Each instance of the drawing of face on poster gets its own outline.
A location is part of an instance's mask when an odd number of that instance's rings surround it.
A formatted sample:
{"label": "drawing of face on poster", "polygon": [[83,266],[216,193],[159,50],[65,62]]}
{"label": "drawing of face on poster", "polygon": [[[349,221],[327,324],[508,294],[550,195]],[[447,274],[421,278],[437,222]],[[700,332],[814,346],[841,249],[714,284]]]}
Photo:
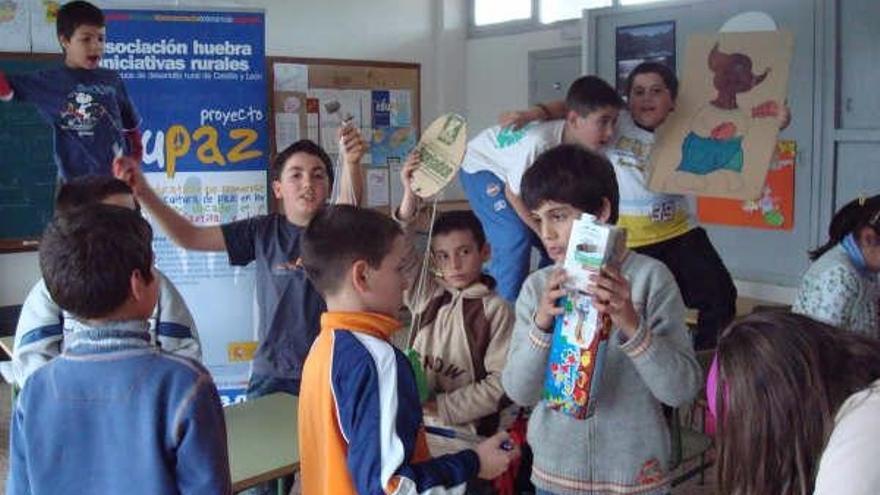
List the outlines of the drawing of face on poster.
{"label": "drawing of face on poster", "polygon": [[675,111],[658,131],[656,143],[652,152],[652,172],[648,187],[658,191],[755,200],[760,197],[779,131],[779,118],[785,100],[792,41],[791,33],[775,32],[725,33],[715,36],[693,36],[688,43],[684,77]]}

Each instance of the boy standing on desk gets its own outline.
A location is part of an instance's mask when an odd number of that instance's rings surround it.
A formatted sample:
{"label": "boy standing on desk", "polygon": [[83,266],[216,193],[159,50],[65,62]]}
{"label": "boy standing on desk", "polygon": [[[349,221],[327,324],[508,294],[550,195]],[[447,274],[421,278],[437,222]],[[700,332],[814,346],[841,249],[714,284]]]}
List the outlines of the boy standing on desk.
{"label": "boy standing on desk", "polygon": [[491,479],[502,473],[516,453],[502,448],[508,434],[502,432],[484,441],[473,449],[432,459],[427,448],[416,381],[407,357],[390,343],[391,335],[402,326],[396,318],[403,301],[403,294],[415,262],[415,257],[401,230],[393,220],[375,211],[342,205],[328,207],[317,214],[307,228],[303,238],[302,261],[310,279],[327,301],[328,311],[321,316],[321,332],[309,354],[303,372],[303,386],[299,404],[299,430],[303,491],[305,495],[330,494],[335,495],[389,493],[405,494],[428,493],[463,493],[467,481],[476,477]]}
{"label": "boy standing on desk", "polygon": [[597,151],[609,142],[613,134],[619,110],[624,105],[616,91],[603,80],[595,76],[583,76],[572,83],[568,90],[566,102],[570,110],[556,120],[534,124],[517,130],[495,126],[486,129],[469,142],[461,168],[460,179],[470,205],[482,224],[487,236],[491,240],[494,254],[489,263],[489,273],[498,283],[497,292],[508,301],[514,302],[528,273],[532,246],[538,248],[542,254],[541,266],[546,266],[550,261],[543,249],[537,235],[538,228],[519,196],[521,177],[540,153],[562,143],[578,144]]}
{"label": "boy standing on desk", "polygon": [[[320,326],[320,315],[326,308],[323,298],[308,281],[299,261],[302,232],[315,214],[327,201],[334,181],[332,160],[321,147],[309,140],[301,140],[289,146],[273,159],[271,166],[272,188],[276,199],[282,200],[281,211],[221,225],[197,226],[163,202],[149,186],[136,163],[121,158],[116,165],[121,176],[130,183],[138,199],[175,243],[184,248],[203,251],[226,251],[231,265],[243,266],[256,261],[256,285],[258,312],[258,344],[248,388],[248,397],[253,398],[277,392],[299,395],[302,365]],[[340,131],[342,142],[340,148],[344,163],[338,201],[354,203],[362,194],[360,162],[366,146],[356,128],[347,125]]]}
{"label": "boy standing on desk", "polygon": [[113,159],[125,153],[140,163],[142,152],[138,114],[128,96],[124,84],[116,72],[98,67],[104,51],[105,19],[101,9],[85,1],[73,1],[62,5],[57,14],[57,35],[64,52],[64,66],[30,73],[5,76],[0,71],[0,100],[7,101],[14,99],[33,103],[47,121],[54,127],[54,155],[61,180],[65,181],[84,175],[110,175]]}
{"label": "boy standing on desk", "polygon": [[160,282],[153,268],[152,230],[138,212],[126,207],[98,204],[87,206],[70,215],[56,215],[44,233],[39,254],[41,271],[53,300],[77,318],[65,320],[67,340],[64,352],[31,375],[16,401],[12,415],[8,494],[54,493],[151,495],[161,493],[200,494],[231,494],[231,488],[224,417],[217,392],[209,373],[194,360],[166,353],[152,343],[147,321],[157,303]]}
{"label": "boy standing on desk", "polygon": [[[44,279],[40,279],[33,287],[24,301],[16,329],[14,349],[9,374],[3,369],[4,374],[19,387],[23,387],[26,380],[32,373],[62,352],[63,348],[65,320],[74,316],[63,312],[50,295]],[[174,285],[159,270],[155,270],[159,283],[159,300],[148,321],[151,341],[167,352],[201,361],[201,348],[194,321],[186,304]],[[71,180],[61,185],[56,199],[55,214],[75,214],[77,209],[98,203],[121,206],[134,210],[138,209],[133,197],[131,188],[120,180],[107,176],[86,176]]]}

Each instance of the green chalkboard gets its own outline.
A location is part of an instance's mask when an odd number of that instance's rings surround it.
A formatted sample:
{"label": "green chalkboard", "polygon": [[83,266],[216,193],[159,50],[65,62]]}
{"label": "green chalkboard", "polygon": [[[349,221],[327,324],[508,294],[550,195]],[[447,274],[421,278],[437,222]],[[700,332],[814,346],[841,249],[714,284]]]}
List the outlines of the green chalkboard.
{"label": "green chalkboard", "polygon": [[[52,215],[57,173],[57,169],[53,157],[53,143],[52,128],[38,113],[33,104],[14,102],[0,103],[0,251],[32,250],[36,248],[39,237]],[[0,53],[0,70],[8,74],[38,70],[60,63],[59,56],[18,53]]]}

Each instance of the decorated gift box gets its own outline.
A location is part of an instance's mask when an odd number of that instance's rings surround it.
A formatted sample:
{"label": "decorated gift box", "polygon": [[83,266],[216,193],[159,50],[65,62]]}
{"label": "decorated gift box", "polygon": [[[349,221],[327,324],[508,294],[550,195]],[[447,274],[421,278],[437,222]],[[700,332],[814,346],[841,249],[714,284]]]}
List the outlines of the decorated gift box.
{"label": "decorated gift box", "polygon": [[592,296],[587,289],[591,275],[597,273],[603,266],[619,263],[625,250],[625,230],[612,226],[597,223],[592,215],[583,214],[573,224],[564,264],[567,277],[567,294],[560,302],[565,312],[556,317],[545,379],[544,398],[548,406],[579,419],[585,419],[595,412],[595,403],[591,399],[596,395],[602,371],[606,347],[611,330],[611,321],[608,315],[600,313],[593,307]]}

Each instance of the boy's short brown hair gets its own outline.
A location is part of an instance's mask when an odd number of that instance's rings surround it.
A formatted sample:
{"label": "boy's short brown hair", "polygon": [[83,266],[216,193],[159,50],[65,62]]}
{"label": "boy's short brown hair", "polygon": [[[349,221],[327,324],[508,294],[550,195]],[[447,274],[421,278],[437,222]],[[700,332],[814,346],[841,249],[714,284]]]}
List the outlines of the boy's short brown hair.
{"label": "boy's short brown hair", "polygon": [[595,215],[601,211],[604,199],[609,200],[610,210],[608,224],[616,224],[618,219],[619,205],[619,190],[615,172],[610,162],[602,155],[574,144],[563,144],[550,149],[539,155],[523,176],[521,183],[521,195],[526,206],[531,210],[538,209],[546,200],[570,205],[582,211]]}
{"label": "boy's short brown hair", "polygon": [[113,205],[91,204],[54,217],[44,232],[39,251],[40,268],[48,290],[53,300],[63,309],[81,318],[92,319],[104,317],[120,307],[130,295],[130,283],[132,272],[138,270],[146,282],[152,282],[153,253],[151,246],[152,230],[149,224],[134,210]]}
{"label": "boy's short brown hair", "polygon": [[105,27],[105,18],[103,13],[100,8],[88,2],[79,0],[75,0],[64,4],[59,8],[56,19],[56,27],[57,35],[69,39],[71,38],[78,27],[85,25],[101,27]]}
{"label": "boy's short brown hair", "polygon": [[624,106],[623,101],[615,89],[602,79],[596,76],[588,75],[576,79],[570,86],[567,93],[565,102],[568,109],[575,112],[581,117],[585,117],[589,114],[604,108],[612,108],[619,109]]}
{"label": "boy's short brown hair", "polygon": [[293,143],[283,150],[273,158],[270,169],[270,176],[271,180],[280,180],[286,163],[288,159],[297,153],[303,153],[317,157],[325,166],[328,179],[329,189],[332,191],[334,179],[334,170],[332,162],[329,156],[323,148],[314,142],[308,139],[303,139]]}
{"label": "boy's short brown hair", "polygon": [[133,194],[132,190],[129,185],[118,179],[107,176],[91,176],[84,176],[73,179],[61,185],[58,192],[55,203],[55,214],[63,214],[68,211],[91,204],[100,203],[110,196],[118,194]]}
{"label": "boy's short brown hair", "polygon": [[433,230],[433,236],[443,235],[456,231],[465,231],[471,234],[478,248],[482,248],[486,242],[485,233],[479,220],[473,212],[469,210],[453,210],[440,213],[434,223]]}
{"label": "boy's short brown hair", "polygon": [[345,275],[356,260],[365,260],[371,267],[378,268],[386,256],[391,252],[395,239],[403,234],[399,226],[390,218],[374,210],[345,205],[331,205],[323,208],[312,218],[303,235],[301,255],[303,265],[310,280],[321,294],[325,296],[338,290]]}

